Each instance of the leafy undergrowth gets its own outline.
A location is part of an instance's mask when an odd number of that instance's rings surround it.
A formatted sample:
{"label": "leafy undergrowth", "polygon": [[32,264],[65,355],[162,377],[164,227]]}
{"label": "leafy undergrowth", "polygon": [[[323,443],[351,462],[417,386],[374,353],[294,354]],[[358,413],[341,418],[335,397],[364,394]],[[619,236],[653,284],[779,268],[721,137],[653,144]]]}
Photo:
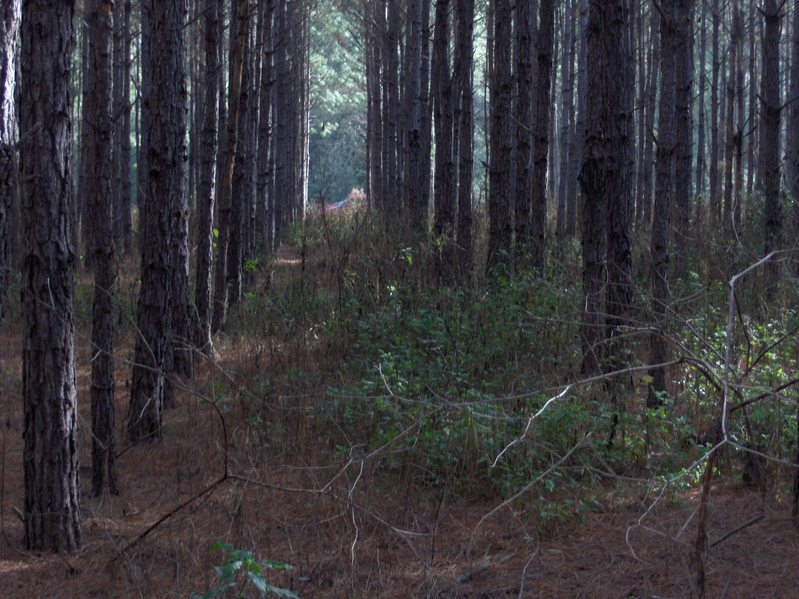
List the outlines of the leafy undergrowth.
{"label": "leafy undergrowth", "polygon": [[[161,443],[119,449],[120,497],[83,498],[85,550],[70,557],[32,556],[21,551],[21,524],[14,510],[22,505],[19,333],[8,324],[2,342],[3,474],[0,508],[4,539],[0,544],[0,588],[5,596],[106,597],[260,596],[264,592],[305,597],[683,597],[692,594],[699,480],[716,429],[726,349],[727,290],[706,272],[692,273],[674,287],[676,301],[666,331],[684,362],[669,369],[669,388],[657,409],[644,409],[650,376],[638,368],[649,356],[646,296],[637,297],[635,319],[627,328],[629,370],[620,384],[623,412],[613,410],[606,381],[581,381],[579,328],[581,297],[577,248],[565,249],[543,277],[522,267],[487,278],[439,272],[441,244],[419,244],[360,213],[350,213],[297,230],[275,259],[247,265],[255,283],[216,344],[217,358],[199,357],[197,380],[181,382],[178,407],[169,411]],[[708,596],[795,596],[797,537],[790,523],[790,468],[797,435],[794,392],[790,388],[730,413],[730,446],[718,455],[709,517]],[[785,288],[779,311],[762,307],[754,287],[741,292],[733,347],[734,403],[754,398],[796,376],[796,289]],[[78,284],[78,342],[82,476],[89,477],[89,284],[83,279]],[[136,281],[122,279],[118,304],[117,398],[119,439],[123,440]],[[141,534],[166,514],[171,516],[139,540]],[[607,442],[615,416],[619,419],[613,444]],[[753,448],[773,461],[751,458]]]}

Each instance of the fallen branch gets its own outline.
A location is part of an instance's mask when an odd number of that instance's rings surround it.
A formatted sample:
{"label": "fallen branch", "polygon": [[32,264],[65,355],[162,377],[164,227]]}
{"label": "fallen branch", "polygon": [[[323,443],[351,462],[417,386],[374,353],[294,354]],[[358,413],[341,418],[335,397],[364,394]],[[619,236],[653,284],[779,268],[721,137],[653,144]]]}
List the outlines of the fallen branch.
{"label": "fallen branch", "polygon": [[755,517],[746,522],[725,534],[725,535],[710,544],[709,548],[713,548],[725,541],[736,534],[740,532],[762,520],[764,517],[761,513],[761,515]]}

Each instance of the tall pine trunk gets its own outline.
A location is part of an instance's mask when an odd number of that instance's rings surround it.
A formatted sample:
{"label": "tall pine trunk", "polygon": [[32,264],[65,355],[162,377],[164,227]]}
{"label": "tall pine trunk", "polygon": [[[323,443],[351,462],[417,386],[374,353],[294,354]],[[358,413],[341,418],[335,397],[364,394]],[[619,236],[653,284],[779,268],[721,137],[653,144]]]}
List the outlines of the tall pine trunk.
{"label": "tall pine trunk", "polygon": [[[682,14],[681,8],[688,0],[668,0],[660,4],[662,9],[660,31],[661,57],[661,90],[659,108],[655,190],[651,240],[651,269],[652,309],[657,327],[662,327],[669,299],[668,268],[670,254],[669,247],[673,188],[673,164],[675,149],[677,63],[680,42],[679,31]],[[654,381],[650,384],[647,405],[651,407],[659,405],[666,386],[666,371],[662,368],[653,368],[650,373]],[[650,348],[650,364],[657,365],[666,361],[668,354],[667,342],[659,331],[655,330],[651,335]]]}
{"label": "tall pine trunk", "polygon": [[675,264],[676,275],[681,278],[687,274],[688,266],[688,244],[693,237],[690,230],[690,224],[692,185],[692,149],[694,132],[692,115],[693,99],[693,82],[694,64],[693,55],[692,0],[682,0],[679,6],[680,10],[677,26],[677,39],[675,110],[674,216]]}
{"label": "tall pine trunk", "polygon": [[95,497],[106,491],[116,495],[117,489],[115,465],[113,325],[113,305],[115,276],[114,261],[115,244],[112,235],[112,191],[114,162],[111,151],[114,129],[112,121],[112,61],[113,5],[111,0],[87,0],[86,15],[88,26],[89,59],[84,83],[87,87],[89,103],[84,106],[84,119],[89,125],[84,140],[87,178],[86,185],[87,201],[86,226],[91,228],[91,248],[94,283],[91,344],[92,488]]}
{"label": "tall pine trunk", "polygon": [[550,107],[555,104],[549,99],[553,86],[554,6],[553,0],[540,0],[539,13],[540,23],[537,44],[536,103],[533,134],[533,161],[531,219],[531,258],[532,266],[542,273],[545,266],[547,215],[547,170],[549,153],[550,127]]}
{"label": "tall pine trunk", "polygon": [[19,49],[19,31],[21,16],[21,0],[11,0],[0,5],[0,323],[4,317],[5,298],[13,266],[11,245],[12,217],[17,199],[17,173],[16,146],[18,135],[17,108],[16,104],[17,76],[16,62]]}
{"label": "tall pine trunk", "polygon": [[700,23],[699,78],[697,97],[698,107],[697,130],[697,153],[695,177],[695,194],[700,197],[704,194],[706,168],[705,170],[706,151],[705,126],[706,112],[705,110],[706,78],[707,14],[706,2],[700,1],[701,16]]}
{"label": "tall pine trunk", "polygon": [[722,222],[725,234],[730,239],[733,234],[733,159],[735,152],[735,103],[737,88],[738,65],[740,40],[739,13],[737,3],[733,3],[733,18],[730,36],[729,53],[729,70],[726,89],[725,129],[726,159],[724,163],[724,190],[722,208]]}
{"label": "tall pine trunk", "polygon": [[[226,268],[227,304],[229,308],[237,307],[241,301],[243,286],[243,265],[246,240],[246,223],[252,190],[251,168],[253,159],[253,151],[250,134],[253,128],[251,105],[254,100],[252,85],[253,76],[252,67],[251,32],[253,28],[250,24],[247,34],[243,39],[242,70],[241,86],[239,98],[239,113],[236,155],[233,173],[232,193],[230,204],[230,221],[228,230]],[[253,21],[250,7],[248,7],[248,23]]]}
{"label": "tall pine trunk", "polygon": [[176,213],[185,210],[184,158],[187,97],[185,63],[185,28],[187,17],[187,0],[164,2],[158,0],[142,0],[142,17],[143,72],[142,91],[142,154],[146,156],[147,170],[141,177],[144,206],[141,216],[142,242],[141,284],[137,310],[138,323],[128,420],[128,435],[133,442],[160,438],[164,406],[171,404],[170,387],[165,379],[169,375],[174,298],[175,258],[174,249],[184,232],[174,230]]}
{"label": "tall pine trunk", "polygon": [[[512,156],[511,111],[512,87],[511,62],[511,37],[512,5],[510,0],[491,0],[489,5],[494,29],[490,32],[492,43],[489,79],[490,97],[490,121],[488,169],[489,167],[489,192],[488,201],[489,223],[488,257],[487,266],[489,270],[501,264],[507,265],[511,241],[510,161]],[[526,244],[531,240],[517,239],[517,243]]]}
{"label": "tall pine trunk", "polygon": [[239,121],[242,116],[240,99],[242,87],[242,78],[244,67],[244,51],[249,28],[249,0],[240,0],[232,4],[231,23],[235,23],[235,28],[231,27],[230,34],[231,45],[230,54],[230,76],[226,124],[224,166],[220,182],[216,250],[216,261],[214,279],[212,322],[212,332],[220,331],[224,326],[227,316],[227,271],[228,245],[232,215],[234,165],[239,153]]}
{"label": "tall pine trunk", "polygon": [[799,49],[799,9],[794,9],[793,33],[791,44],[790,87],[789,97],[792,101],[788,108],[787,121],[786,151],[787,159],[788,187],[793,199],[794,212],[793,216],[795,234],[799,234],[799,99]]}
{"label": "tall pine trunk", "polygon": [[719,142],[720,138],[719,127],[719,81],[721,65],[720,46],[720,22],[721,18],[719,0],[712,0],[711,10],[712,28],[712,47],[711,52],[712,56],[711,95],[711,123],[709,178],[709,222],[716,227],[719,223],[720,209]]}
{"label": "tall pine trunk", "polygon": [[213,220],[216,197],[215,181],[217,168],[219,100],[219,73],[221,69],[221,50],[219,32],[219,20],[224,16],[224,0],[216,0],[214,5],[207,9],[203,18],[203,45],[205,57],[203,121],[200,145],[200,163],[199,184],[197,196],[197,237],[195,302],[197,314],[196,345],[201,350],[212,349],[211,329],[211,294],[213,235]]}
{"label": "tall pine trunk", "polygon": [[73,47],[74,3],[48,0],[27,0],[22,15],[21,86],[20,109],[21,165],[22,207],[25,247],[22,268],[23,335],[22,380],[24,415],[23,439],[24,501],[23,519],[26,549],[33,551],[74,552],[81,547],[77,393],[74,345],[73,269],[75,258],[72,235],[72,202],[70,142],[72,136],[70,84],[70,60]]}
{"label": "tall pine trunk", "polygon": [[472,251],[472,196],[473,174],[473,64],[474,0],[456,0],[456,40],[454,65],[456,84],[458,147],[458,209],[457,232],[458,261],[463,272],[468,273],[471,269],[473,260]]}
{"label": "tall pine trunk", "polygon": [[435,8],[435,30],[433,60],[431,72],[433,84],[435,119],[435,202],[434,235],[441,240],[440,275],[446,269],[451,269],[457,190],[457,175],[455,161],[453,91],[453,79],[450,69],[450,29],[449,22],[450,0],[437,0]]}
{"label": "tall pine trunk", "polygon": [[588,0],[579,0],[579,25],[580,39],[577,60],[577,91],[575,125],[574,135],[572,137],[574,149],[569,151],[573,157],[570,164],[569,187],[567,202],[566,229],[566,234],[571,237],[575,237],[577,224],[577,192],[579,171],[581,167],[584,148],[587,76],[587,24],[589,7]]}
{"label": "tall pine trunk", "polygon": [[514,112],[516,160],[515,177],[515,232],[516,238],[515,251],[521,257],[529,254],[531,234],[531,190],[533,179],[532,166],[533,122],[534,76],[533,66],[534,36],[536,17],[536,2],[532,0],[517,0],[516,5],[516,68],[515,72],[516,90],[516,108]]}
{"label": "tall pine trunk", "polygon": [[406,150],[404,166],[403,204],[408,207],[412,224],[417,233],[424,234],[421,229],[428,206],[422,206],[422,176],[423,160],[429,160],[429,154],[424,157],[422,141],[422,107],[421,103],[422,85],[422,12],[425,7],[429,10],[429,6],[421,0],[410,0],[408,4],[406,32],[405,65],[405,99],[404,103],[405,123],[404,143]]}
{"label": "tall pine trunk", "polygon": [[557,237],[564,237],[566,226],[567,196],[569,180],[570,151],[573,151],[573,135],[572,131],[573,109],[574,53],[575,20],[573,16],[573,0],[566,0],[564,31],[564,38],[562,44],[561,116],[560,123],[560,162],[558,188],[557,219]]}
{"label": "tall pine trunk", "polygon": [[260,84],[259,101],[259,116],[257,150],[256,192],[255,196],[256,206],[256,215],[255,248],[258,255],[263,256],[269,254],[272,249],[271,244],[273,223],[269,219],[270,212],[269,203],[275,200],[269,196],[269,184],[272,173],[271,169],[272,105],[272,60],[273,54],[272,39],[272,30],[274,6],[273,0],[262,0],[263,10],[262,18],[263,22]]}
{"label": "tall pine trunk", "polygon": [[[762,68],[760,90],[761,107],[760,116],[760,126],[759,180],[765,199],[765,212],[764,251],[766,255],[781,246],[782,230],[780,196],[780,132],[781,118],[779,48],[783,2],[778,4],[777,0],[766,0],[762,14],[765,21],[762,50]],[[768,270],[769,285],[768,294],[773,292],[772,286],[777,280],[777,261],[771,261]]]}

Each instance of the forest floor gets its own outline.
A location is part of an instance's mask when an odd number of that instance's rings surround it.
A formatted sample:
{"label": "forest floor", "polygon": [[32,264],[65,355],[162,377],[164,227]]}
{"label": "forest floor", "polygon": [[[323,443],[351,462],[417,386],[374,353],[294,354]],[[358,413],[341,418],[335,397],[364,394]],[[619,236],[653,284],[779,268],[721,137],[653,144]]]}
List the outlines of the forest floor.
{"label": "forest floor", "polygon": [[[260,427],[250,426],[255,418],[269,419],[268,412],[252,413],[245,402],[259,361],[242,357],[254,347],[232,337],[218,340],[218,358],[199,363],[197,378],[178,392],[178,405],[167,412],[162,441],[129,448],[124,441],[130,370],[124,359],[130,355],[131,338],[120,338],[117,366],[117,413],[120,496],[90,497],[89,331],[80,320],[77,340],[84,548],[75,556],[36,555],[23,551],[21,513],[23,502],[22,454],[21,345],[18,324],[10,320],[0,338],[2,461],[0,465],[0,597],[187,597],[219,586],[214,569],[225,557],[211,546],[218,541],[254,551],[259,559],[280,560],[295,568],[268,576],[272,584],[290,589],[302,597],[420,597],[453,598],[538,597],[641,597],[691,597],[696,513],[699,499],[696,490],[672,492],[658,500],[657,489],[642,493],[639,486],[624,487],[623,480],[608,481],[606,499],[599,508],[579,516],[567,513],[545,526],[525,502],[513,503],[484,518],[502,502],[496,496],[463,498],[439,489],[424,490],[383,472],[364,447],[343,451],[330,445],[305,410],[291,411]],[[799,535],[791,522],[786,471],[763,497],[722,478],[714,488],[710,507],[707,570],[708,597],[746,598],[799,597]],[[294,408],[327,400],[323,388],[294,399]],[[296,249],[287,251],[277,268],[297,267]],[[144,532],[166,515],[171,515],[149,532]],[[227,461],[229,478],[222,481]]]}

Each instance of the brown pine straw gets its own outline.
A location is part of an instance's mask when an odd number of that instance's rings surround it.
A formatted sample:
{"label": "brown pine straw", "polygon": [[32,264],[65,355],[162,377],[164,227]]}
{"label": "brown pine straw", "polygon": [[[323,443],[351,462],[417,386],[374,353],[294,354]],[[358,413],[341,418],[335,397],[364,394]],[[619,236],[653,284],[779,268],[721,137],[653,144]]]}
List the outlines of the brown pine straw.
{"label": "brown pine straw", "polygon": [[[230,470],[243,478],[228,481],[177,511],[133,547],[128,545],[149,527],[216,480],[225,465],[219,422],[212,408],[184,392],[180,407],[168,413],[163,442],[132,448],[120,458],[121,497],[83,498],[85,547],[76,557],[31,556],[21,550],[22,527],[12,508],[22,506],[21,451],[21,402],[15,384],[3,388],[2,409],[7,416],[3,490],[4,540],[0,544],[0,597],[182,597],[211,588],[215,581],[213,569],[222,559],[210,546],[217,539],[254,551],[261,557],[291,562],[296,569],[271,581],[293,589],[303,597],[519,597],[687,597],[694,593],[693,548],[699,492],[683,491],[656,503],[640,527],[639,520],[653,500],[632,486],[621,492],[609,486],[600,513],[588,513],[584,521],[544,522],[528,505],[511,504],[476,528],[477,521],[500,503],[496,498],[452,502],[437,491],[419,491],[381,475],[377,463],[367,463],[358,485],[353,489],[359,468],[349,469],[323,493],[283,492],[322,488],[341,471],[348,457],[331,461],[311,433],[299,428],[290,454],[268,448],[235,413],[226,415],[230,442]],[[787,473],[762,502],[760,495],[721,481],[714,485],[709,501],[707,558],[705,570],[707,597],[796,597],[799,586],[799,538],[791,523]],[[206,365],[196,385],[205,391],[213,374]],[[81,399],[86,397],[87,374],[80,373]],[[88,482],[88,454],[82,455],[82,475]],[[2,356],[8,369],[13,350],[5,349]],[[123,414],[126,397],[123,391],[117,399]],[[81,401],[85,430],[88,405]],[[124,389],[125,368],[120,369],[120,389]],[[352,560],[352,550],[357,524],[359,535]]]}

